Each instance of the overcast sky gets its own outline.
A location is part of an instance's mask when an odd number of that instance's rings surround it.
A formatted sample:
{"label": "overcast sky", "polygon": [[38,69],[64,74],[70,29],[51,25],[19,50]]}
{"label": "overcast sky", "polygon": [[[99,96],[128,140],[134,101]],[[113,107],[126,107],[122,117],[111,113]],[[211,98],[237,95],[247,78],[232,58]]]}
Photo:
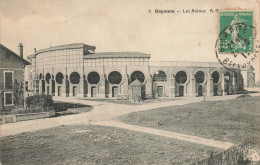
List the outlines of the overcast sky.
{"label": "overcast sky", "polygon": [[[196,1],[181,0],[183,1],[165,0],[162,1],[152,0],[79,0],[2,0],[0,9],[1,15],[1,43],[16,52],[18,52],[18,43],[23,43],[25,56],[32,54],[34,48],[41,49],[50,47],[50,41],[52,46],[74,43],[83,43],[96,46],[96,52],[121,51],[137,51],[151,54],[151,61],[194,61],[217,62],[215,54],[215,43],[217,39],[217,13],[209,13],[209,9],[237,8],[242,6],[246,8],[251,8],[260,7],[249,1],[241,1],[237,4],[236,1],[229,1],[224,4],[220,1],[210,1],[202,0],[195,3],[189,3]],[[196,14],[192,13],[158,14],[154,13],[154,9],[187,10],[195,9],[206,10],[207,13],[202,13]],[[259,15],[259,8],[256,8],[256,15]],[[258,66],[254,63],[254,67],[258,70]],[[150,8],[151,13],[147,12]]]}

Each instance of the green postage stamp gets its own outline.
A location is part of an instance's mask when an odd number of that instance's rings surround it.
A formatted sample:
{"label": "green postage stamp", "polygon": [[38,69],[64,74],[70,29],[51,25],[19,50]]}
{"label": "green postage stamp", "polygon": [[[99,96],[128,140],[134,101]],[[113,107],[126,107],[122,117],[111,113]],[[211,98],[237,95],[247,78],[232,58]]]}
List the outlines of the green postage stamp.
{"label": "green postage stamp", "polygon": [[219,11],[219,38],[218,49],[219,53],[253,53],[254,51],[254,23],[253,19],[254,13],[253,11],[247,11],[226,10],[224,11]]}

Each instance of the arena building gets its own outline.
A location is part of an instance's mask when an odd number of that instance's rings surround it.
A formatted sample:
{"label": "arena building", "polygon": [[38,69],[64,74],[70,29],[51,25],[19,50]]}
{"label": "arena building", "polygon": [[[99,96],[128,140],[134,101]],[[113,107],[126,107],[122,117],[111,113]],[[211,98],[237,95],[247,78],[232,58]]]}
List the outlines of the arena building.
{"label": "arena building", "polygon": [[44,93],[56,96],[68,97],[109,98],[132,99],[136,97],[148,98],[161,97],[178,97],[214,96],[227,95],[232,94],[241,93],[243,89],[243,80],[240,70],[233,72],[226,69],[218,63],[190,62],[150,62],[151,55],[138,52],[111,52],[95,53],[96,47],[87,45],[80,43],[75,44],[63,45],[35,51],[35,53],[26,58],[33,64],[27,68],[28,72],[28,89],[33,93]]}

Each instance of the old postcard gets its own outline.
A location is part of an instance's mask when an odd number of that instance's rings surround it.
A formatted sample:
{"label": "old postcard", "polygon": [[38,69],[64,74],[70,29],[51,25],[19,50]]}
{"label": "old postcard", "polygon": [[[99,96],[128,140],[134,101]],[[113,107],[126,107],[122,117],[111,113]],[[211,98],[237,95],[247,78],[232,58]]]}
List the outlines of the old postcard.
{"label": "old postcard", "polygon": [[68,164],[75,165],[108,165],[112,164],[123,165],[155,165],[204,164],[202,165],[255,165],[260,163],[260,75],[259,60],[260,42],[259,31],[260,15],[259,10],[260,4],[259,0],[159,0],[12,0],[0,0],[0,165],[28,165],[35,164],[58,165]]}

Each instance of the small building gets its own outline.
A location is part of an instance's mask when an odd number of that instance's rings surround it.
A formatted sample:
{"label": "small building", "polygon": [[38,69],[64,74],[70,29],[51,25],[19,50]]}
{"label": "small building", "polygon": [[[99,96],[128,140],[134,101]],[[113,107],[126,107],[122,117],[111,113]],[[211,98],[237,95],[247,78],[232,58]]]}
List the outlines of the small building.
{"label": "small building", "polygon": [[[20,83],[24,83],[24,70],[26,65],[30,65],[30,63],[24,59],[23,58],[23,46],[20,42],[19,46],[19,49],[20,55],[18,55],[14,52],[6,47],[4,45],[0,44],[0,110],[1,114],[2,112],[11,110],[14,104],[13,99],[13,84],[16,82]],[[23,99],[23,98],[24,97],[20,98]]]}
{"label": "small building", "polygon": [[241,75],[242,73],[244,87],[252,87],[256,86],[255,77],[254,69],[255,70],[251,65],[249,66],[248,66],[244,68],[241,69]]}
{"label": "small building", "polygon": [[137,79],[133,81],[129,86],[129,99],[136,102],[140,102],[141,100],[145,99],[145,88],[144,84]]}

